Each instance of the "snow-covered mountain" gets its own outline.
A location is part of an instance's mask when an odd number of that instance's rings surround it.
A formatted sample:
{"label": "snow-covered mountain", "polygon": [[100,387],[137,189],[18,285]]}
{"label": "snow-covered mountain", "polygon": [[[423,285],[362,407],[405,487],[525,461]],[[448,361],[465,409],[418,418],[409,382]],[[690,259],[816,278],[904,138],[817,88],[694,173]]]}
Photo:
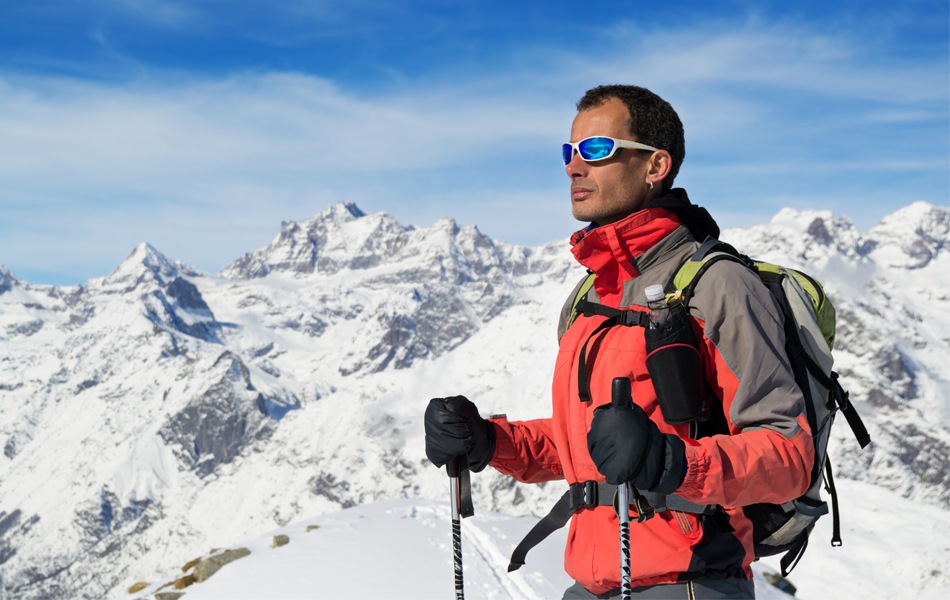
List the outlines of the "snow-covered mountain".
{"label": "snow-covered mountain", "polygon": [[[74,288],[33,285],[0,268],[0,562],[3,587],[15,598],[123,597],[129,584],[178,567],[188,558],[304,518],[391,498],[444,499],[446,478],[424,460],[421,414],[429,397],[465,393],[486,413],[505,412],[514,420],[549,414],[549,382],[556,350],[554,321],[566,294],[584,270],[573,263],[564,241],[530,249],[502,243],[446,218],[425,229],[403,226],[386,214],[365,215],[352,204],[336,204],[304,222],[285,223],[272,243],[237,259],[216,276],[201,273],[142,243],[111,275]],[[768,225],[724,232],[723,238],[754,256],[803,268],[823,281],[838,310],[837,364],[875,441],[860,453],[842,422],[833,449],[838,476],[865,481],[934,507],[950,508],[950,378],[946,366],[950,356],[949,209],[918,203],[895,212],[867,233],[858,232],[848,220],[822,212],[781,212]],[[512,515],[544,514],[563,486],[523,486],[488,471],[475,477],[476,506]]]}
{"label": "snow-covered mountain", "polygon": [[874,444],[860,451],[843,421],[835,430],[837,474],[883,486],[920,501],[950,509],[950,327],[950,209],[917,202],[892,213],[866,233],[859,233],[849,220],[820,211],[780,211],[768,225],[724,232],[723,238],[761,258],[804,270],[822,281],[837,310],[835,366],[865,420]]}

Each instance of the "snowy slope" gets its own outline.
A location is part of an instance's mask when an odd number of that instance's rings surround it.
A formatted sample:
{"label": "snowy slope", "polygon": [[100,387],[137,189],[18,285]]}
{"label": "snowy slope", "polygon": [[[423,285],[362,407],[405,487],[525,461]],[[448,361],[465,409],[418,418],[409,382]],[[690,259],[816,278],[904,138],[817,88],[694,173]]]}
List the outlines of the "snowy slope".
{"label": "snowy slope", "polygon": [[[187,600],[219,600],[364,599],[380,597],[411,600],[453,598],[455,590],[449,508],[447,503],[405,499],[382,501],[295,523],[236,546],[250,550],[250,555],[228,565],[207,580],[182,589]],[[559,597],[572,582],[561,569],[566,530],[559,531],[532,551],[530,562],[517,572],[507,573],[508,552],[534,523],[534,519],[509,517],[498,513],[477,511],[475,516],[463,521],[462,530],[464,591],[469,598],[507,600],[541,600]],[[757,598],[778,600],[791,597],[768,583],[757,571],[771,571],[769,567],[756,567]],[[133,594],[125,594],[125,598],[149,598],[167,582],[160,580]],[[286,534],[288,544],[275,547],[274,537]]]}
{"label": "snowy slope", "polygon": [[[216,276],[198,272],[143,243],[110,276],[70,289],[31,285],[0,268],[0,471],[0,570],[7,593],[18,598],[93,598],[125,589],[145,574],[168,572],[213,545],[229,545],[295,521],[388,499],[443,499],[445,477],[425,462],[420,416],[429,397],[465,393],[487,414],[505,412],[514,420],[549,415],[548,389],[555,352],[555,320],[564,297],[583,271],[573,263],[563,241],[531,249],[503,244],[446,218],[427,228],[405,227],[386,214],[365,215],[354,205],[337,204],[302,222],[285,223],[271,244],[241,257]],[[839,476],[865,482],[942,511],[950,507],[950,384],[946,367],[950,341],[947,209],[916,203],[893,214],[869,232],[860,233],[845,219],[821,212],[782,212],[769,224],[723,235],[751,255],[807,268],[825,282],[839,310],[838,365],[876,442],[862,453],[841,424],[832,448]],[[542,514],[562,491],[562,485],[521,486],[495,473],[483,473],[474,481],[477,507],[514,516]],[[907,554],[950,561],[950,551],[908,547]]]}
{"label": "snowy slope", "polygon": [[[454,591],[453,560],[448,503],[404,499],[386,500],[296,522],[253,539],[238,541],[233,547],[250,549],[250,555],[224,568],[204,582],[183,588],[185,600],[258,600],[403,598],[407,599],[452,598]],[[830,547],[830,522],[820,521],[807,554],[787,579],[798,589],[794,596],[806,600],[829,598],[945,598],[950,589],[946,541],[950,536],[950,524],[941,509],[917,505],[886,489],[848,480],[840,482],[841,502],[848,508],[842,528],[843,547]],[[476,516],[462,521],[464,578],[467,597],[536,600],[558,597],[571,582],[561,568],[566,527],[533,550],[526,565],[515,573],[506,573],[509,553],[536,520],[512,517],[476,508]],[[791,597],[770,584],[763,575],[780,573],[777,559],[770,559],[753,564],[757,597],[762,599]],[[153,574],[147,587],[134,594],[116,592],[114,598],[148,599],[159,588],[184,574],[180,571]],[[275,548],[273,541],[277,535],[287,535],[289,544]]]}

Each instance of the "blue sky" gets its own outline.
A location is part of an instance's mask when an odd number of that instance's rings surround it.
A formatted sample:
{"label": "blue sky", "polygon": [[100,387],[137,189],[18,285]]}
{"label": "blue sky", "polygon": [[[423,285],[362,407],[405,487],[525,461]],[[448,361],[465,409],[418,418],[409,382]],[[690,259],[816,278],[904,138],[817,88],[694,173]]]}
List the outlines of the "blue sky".
{"label": "blue sky", "polygon": [[21,279],[35,283],[74,284],[107,274],[142,240],[173,258],[212,272],[273,238],[283,220],[303,220],[336,201],[354,202],[367,212],[387,211],[404,223],[425,226],[446,215],[505,241],[531,245],[565,237],[580,225],[573,220],[558,145],[567,139],[576,99],[599,83],[633,83],[651,88],[675,105],[686,127],[688,155],[677,180],[726,227],[764,223],[782,207],[830,210],[867,229],[888,213],[917,199],[946,206],[950,197],[950,9],[946,0],[749,2],[722,0],[665,3],[460,0],[429,1],[91,0],[23,2],[0,0],[0,263]]}

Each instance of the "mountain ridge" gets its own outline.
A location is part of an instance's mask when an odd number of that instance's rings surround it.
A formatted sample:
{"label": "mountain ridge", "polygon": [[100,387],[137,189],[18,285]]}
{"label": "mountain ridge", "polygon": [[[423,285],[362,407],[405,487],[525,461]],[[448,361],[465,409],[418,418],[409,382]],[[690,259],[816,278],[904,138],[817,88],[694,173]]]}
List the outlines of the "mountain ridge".
{"label": "mountain ridge", "polygon": [[[100,596],[118,589],[139,570],[163,568],[199,546],[207,539],[241,539],[297,518],[390,497],[442,498],[445,479],[424,460],[420,416],[428,397],[465,392],[486,412],[505,412],[513,419],[544,416],[556,348],[555,319],[566,294],[585,271],[573,262],[564,240],[529,248],[492,240],[471,226],[444,219],[427,228],[405,227],[386,213],[366,214],[353,204],[338,203],[301,222],[285,222],[272,242],[235,260],[216,275],[201,273],[143,242],[109,275],[77,287],[34,286],[0,269],[0,339],[8,350],[0,363],[0,561],[7,589],[22,598]],[[837,364],[876,442],[870,451],[859,453],[841,424],[832,441],[838,475],[880,485],[922,502],[950,508],[950,479],[945,461],[950,445],[950,409],[943,400],[950,389],[941,359],[950,347],[950,291],[946,286],[948,209],[915,203],[884,218],[885,225],[862,234],[845,218],[821,211],[781,211],[769,224],[723,232],[723,239],[756,256],[808,271],[824,282],[840,313]],[[484,473],[474,483],[478,505],[516,515],[542,514],[561,492],[561,485],[521,486],[500,475]]]}

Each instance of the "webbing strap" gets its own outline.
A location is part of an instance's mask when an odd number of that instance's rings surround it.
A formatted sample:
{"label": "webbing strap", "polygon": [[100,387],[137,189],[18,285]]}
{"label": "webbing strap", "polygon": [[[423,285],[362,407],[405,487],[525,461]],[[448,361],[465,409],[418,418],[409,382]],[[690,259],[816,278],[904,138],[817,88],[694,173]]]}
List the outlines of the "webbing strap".
{"label": "webbing strap", "polygon": [[569,489],[555,504],[546,516],[541,519],[528,533],[513,551],[508,568],[508,572],[515,571],[525,564],[526,555],[531,549],[540,543],[555,531],[563,527],[570,519],[573,513],[570,507],[571,493]]}
{"label": "webbing strap", "polygon": [[831,544],[834,548],[842,545],[840,526],[840,519],[838,499],[834,482],[830,457],[826,456],[826,462],[824,474],[825,484],[825,489],[830,495],[832,507],[833,528]]}
{"label": "webbing strap", "polygon": [[711,514],[717,512],[719,509],[718,505],[700,504],[689,501],[676,494],[667,495],[663,494],[657,494],[653,492],[641,492],[645,500],[654,507],[657,512],[663,512],[669,510],[699,514]]}
{"label": "webbing strap", "polygon": [[[712,237],[707,237],[705,240],[689,259],[675,272],[671,276],[665,287],[666,293],[682,292],[683,303],[687,304],[691,298],[695,285],[710,266],[720,260],[731,260],[742,264],[754,270],[754,262],[748,257],[737,251],[733,246]],[[714,255],[714,251],[719,253]]]}
{"label": "webbing strap", "polygon": [[578,314],[586,316],[592,316],[596,315],[605,317],[610,321],[612,325],[637,326],[646,327],[649,322],[649,314],[644,311],[632,309],[620,309],[614,308],[601,304],[588,301],[586,298],[582,298],[578,302],[575,308]]}
{"label": "webbing strap", "polygon": [[781,572],[783,577],[787,577],[797,564],[803,555],[808,543],[808,535],[799,535],[797,539],[792,546],[780,560]]}
{"label": "webbing strap", "polygon": [[615,325],[613,321],[609,319],[602,323],[588,336],[580,350],[578,365],[577,382],[578,380],[578,396],[581,402],[587,402],[591,400],[589,387],[587,362],[588,346],[590,342],[598,333]]}
{"label": "webbing strap", "polygon": [[590,394],[587,369],[588,355],[588,346],[593,338],[599,333],[604,330],[617,325],[645,327],[649,321],[648,313],[636,310],[617,309],[600,304],[587,301],[586,298],[580,298],[575,307],[576,314],[581,314],[585,316],[602,316],[606,318],[587,338],[581,348],[578,363],[578,397],[583,402],[590,402]]}
{"label": "webbing strap", "polygon": [[804,361],[811,375],[824,387],[829,390],[834,407],[829,404],[829,408],[834,409],[835,407],[843,413],[860,447],[865,448],[870,442],[870,436],[860,416],[851,402],[849,392],[843,389],[839,381],[839,374],[832,370],[828,377],[822,373],[821,369],[809,355],[803,351],[798,354]]}
{"label": "webbing strap", "polygon": [[870,442],[870,436],[860,416],[851,402],[849,392],[843,389],[838,380],[838,373],[831,371],[832,385],[831,389],[836,403],[838,407],[844,415],[861,448],[865,448]]}
{"label": "webbing strap", "polygon": [[709,235],[694,253],[691,260],[700,261],[715,248],[721,246],[725,246],[732,250],[733,254],[738,254],[733,247]]}
{"label": "webbing strap", "polygon": [[446,470],[449,477],[457,478],[457,498],[459,514],[459,518],[466,518],[474,515],[474,508],[471,491],[470,470],[467,455],[462,455],[454,458],[446,464]]}
{"label": "webbing strap", "polygon": [[470,476],[470,468],[464,468],[460,473],[459,479],[460,507],[460,517],[466,518],[474,515],[474,507],[472,498]]}
{"label": "webbing strap", "polygon": [[[527,553],[557,530],[565,526],[575,512],[599,506],[612,506],[616,509],[617,486],[602,482],[587,481],[571,484],[569,489],[563,494],[547,514],[530,530],[513,551],[508,568],[509,573],[524,565]],[[710,505],[700,505],[686,500],[677,495],[662,495],[649,492],[640,492],[631,486],[632,497],[641,522],[652,516],[654,511],[660,512],[672,510],[702,514],[710,514],[718,510],[718,506]]]}

